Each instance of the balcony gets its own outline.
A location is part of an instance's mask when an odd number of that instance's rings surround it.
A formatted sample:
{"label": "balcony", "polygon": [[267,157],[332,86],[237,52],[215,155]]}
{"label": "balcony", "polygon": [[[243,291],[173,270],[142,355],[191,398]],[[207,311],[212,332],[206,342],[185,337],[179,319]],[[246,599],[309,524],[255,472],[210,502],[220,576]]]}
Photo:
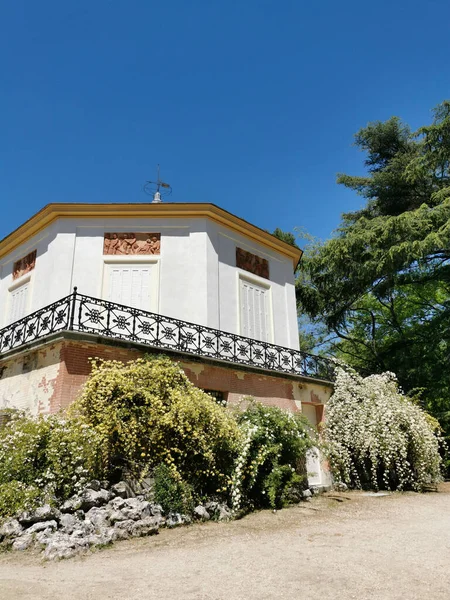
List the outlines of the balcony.
{"label": "balcony", "polygon": [[0,330],[0,356],[13,350],[59,332],[78,332],[116,340],[121,340],[149,347],[149,349],[159,349],[281,373],[312,378],[329,382],[334,380],[333,362],[326,358],[229,333],[134,308],[79,294],[76,289],[72,294],[15,322]]}

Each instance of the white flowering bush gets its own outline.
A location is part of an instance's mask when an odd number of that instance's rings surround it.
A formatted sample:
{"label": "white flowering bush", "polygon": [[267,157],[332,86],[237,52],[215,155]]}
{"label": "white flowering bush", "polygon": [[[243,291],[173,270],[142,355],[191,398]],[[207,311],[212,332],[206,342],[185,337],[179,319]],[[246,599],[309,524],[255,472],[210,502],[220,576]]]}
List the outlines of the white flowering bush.
{"label": "white flowering bush", "polygon": [[306,452],[313,446],[312,433],[305,417],[299,413],[291,414],[276,407],[266,406],[252,401],[248,408],[237,416],[243,435],[240,451],[235,463],[231,492],[232,508],[236,511],[242,508],[280,508],[290,501],[302,487],[306,487]]}
{"label": "white flowering bush", "polygon": [[25,484],[18,480],[15,480],[0,484],[0,524],[4,518],[17,514],[24,510],[28,510],[37,507],[42,497],[42,491],[37,486]]}
{"label": "white flowering bush", "polygon": [[410,489],[420,491],[427,485],[438,482],[441,477],[441,459],[439,453],[439,435],[429,416],[416,404],[401,392],[394,374],[388,372],[363,378],[351,369],[338,366],[336,370],[336,379],[334,392],[327,405],[323,436],[332,472],[336,480],[341,481],[353,488],[364,488],[400,490]]}
{"label": "white flowering bush", "polygon": [[59,416],[51,416],[32,418],[21,412],[17,411],[6,425],[0,429],[0,517],[28,508],[43,500],[66,499],[81,487],[87,480],[100,474],[101,466],[99,459],[100,439],[95,430],[76,419],[67,420]]}
{"label": "white flowering bush", "polygon": [[[254,469],[250,469],[249,460],[250,450],[254,436],[259,428],[250,425],[245,420],[241,424],[241,428],[244,434],[240,450],[234,466],[232,481],[231,502],[233,511],[237,512],[241,507],[243,500],[243,489],[246,476],[250,471],[254,472]],[[248,481],[246,487],[251,487],[251,481]]]}

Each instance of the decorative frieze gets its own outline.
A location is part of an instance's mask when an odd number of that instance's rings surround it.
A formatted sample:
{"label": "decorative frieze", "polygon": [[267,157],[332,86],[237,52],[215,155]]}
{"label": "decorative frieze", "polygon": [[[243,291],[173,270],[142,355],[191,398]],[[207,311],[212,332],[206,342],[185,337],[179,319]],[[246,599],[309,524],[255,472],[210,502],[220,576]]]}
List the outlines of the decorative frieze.
{"label": "decorative frieze", "polygon": [[268,260],[251,253],[238,247],[236,249],[236,266],[249,272],[253,274],[264,278],[269,279],[269,265]]}
{"label": "decorative frieze", "polygon": [[14,280],[25,274],[29,272],[35,268],[37,251],[35,250],[24,257],[14,263],[13,268],[13,280]]}
{"label": "decorative frieze", "polygon": [[103,255],[160,255],[160,233],[104,233],[104,238]]}

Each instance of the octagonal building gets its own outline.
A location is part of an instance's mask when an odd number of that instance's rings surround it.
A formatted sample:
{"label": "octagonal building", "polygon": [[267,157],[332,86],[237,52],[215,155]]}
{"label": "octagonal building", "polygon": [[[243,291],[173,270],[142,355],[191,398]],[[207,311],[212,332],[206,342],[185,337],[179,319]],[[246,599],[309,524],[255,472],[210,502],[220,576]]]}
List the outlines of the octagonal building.
{"label": "octagonal building", "polygon": [[[90,357],[128,361],[150,353],[163,353],[176,360],[192,382],[226,404],[240,404],[248,396],[293,412],[302,410],[315,427],[324,417],[324,408],[332,389],[332,369],[327,359],[307,354],[299,348],[294,273],[302,251],[240,218],[210,203],[76,204],[49,204],[0,242],[0,412],[6,408],[21,408],[38,415],[64,410],[79,393],[90,372]],[[311,456],[312,484],[323,485],[328,476]]]}
{"label": "octagonal building", "polygon": [[298,337],[294,282],[294,269],[302,254],[298,249],[212,204],[50,204],[0,242],[0,328],[5,326],[71,293],[74,287],[82,294],[287,347],[298,349]]}

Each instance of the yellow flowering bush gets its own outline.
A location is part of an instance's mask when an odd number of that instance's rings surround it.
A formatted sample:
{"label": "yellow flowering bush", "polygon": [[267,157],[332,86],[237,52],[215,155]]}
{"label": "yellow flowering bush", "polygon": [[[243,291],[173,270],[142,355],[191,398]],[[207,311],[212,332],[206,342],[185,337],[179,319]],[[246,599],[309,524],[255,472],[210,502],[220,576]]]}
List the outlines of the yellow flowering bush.
{"label": "yellow flowering bush", "polygon": [[439,451],[440,440],[436,430],[436,423],[416,404],[401,392],[394,374],[388,372],[363,378],[350,368],[337,367],[335,389],[328,403],[323,433],[332,471],[336,479],[356,488],[423,490],[427,485],[439,482],[441,462]]}
{"label": "yellow flowering bush", "polygon": [[152,356],[125,363],[92,359],[92,372],[80,396],[72,406],[70,411],[96,430],[101,437],[103,458],[106,474],[113,480],[117,480],[124,472],[140,478],[160,464],[167,464],[174,476],[189,483],[199,496],[226,495],[229,490],[234,460],[242,434],[233,416],[204,392],[193,385],[179,366],[166,356]]}

